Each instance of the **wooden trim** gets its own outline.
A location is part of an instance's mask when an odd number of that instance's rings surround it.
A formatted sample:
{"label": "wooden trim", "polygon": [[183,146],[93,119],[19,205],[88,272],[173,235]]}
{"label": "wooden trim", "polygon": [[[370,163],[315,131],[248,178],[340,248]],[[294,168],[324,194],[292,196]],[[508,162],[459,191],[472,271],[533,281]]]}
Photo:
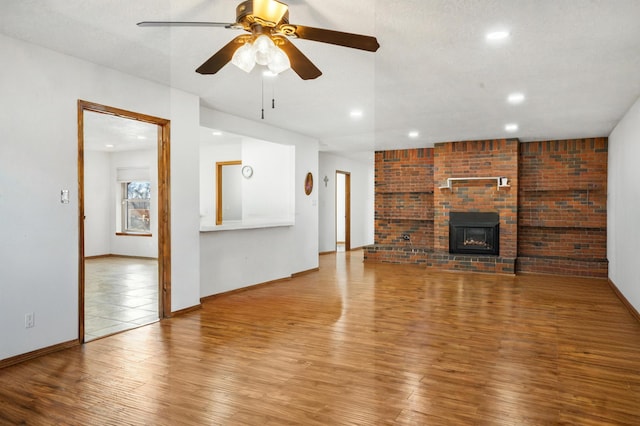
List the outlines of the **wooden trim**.
{"label": "wooden trim", "polygon": [[291,278],[294,278],[311,273],[319,271],[321,269],[318,267],[310,269],[307,270],[298,272],[291,275]]}
{"label": "wooden trim", "polygon": [[84,310],[85,288],[85,274],[84,261],[85,257],[84,244],[84,222],[85,218],[84,211],[84,112],[85,106],[83,101],[78,100],[77,105],[77,133],[78,145],[77,149],[78,153],[77,165],[78,181],[78,230],[79,238],[78,243],[79,245],[78,250],[79,254],[78,261],[78,299],[78,313],[79,317],[78,326],[78,342],[84,342],[84,320],[85,314]]}
{"label": "wooden trim", "polygon": [[202,309],[202,303],[199,303],[199,304],[189,307],[176,311],[172,312],[172,317],[181,316],[198,310]]}
{"label": "wooden trim", "polygon": [[612,290],[620,300],[627,309],[632,316],[640,323],[640,314],[636,308],[634,307],[613,282],[611,279],[607,279],[608,283]]}
{"label": "wooden trim", "polygon": [[[170,212],[171,207],[170,198],[170,120],[86,101],[78,99],[77,103],[78,143],[78,169],[79,233],[79,309],[79,325],[78,330],[80,343],[84,343],[84,315],[85,277],[84,262],[85,258],[84,247],[84,222],[85,218],[84,211],[84,111],[91,111],[158,125],[157,167],[158,171],[158,286],[159,290],[158,305],[159,318],[171,317],[171,245]],[[135,236],[146,236],[141,234],[136,234]],[[124,234],[128,236],[134,236],[133,234]]]}
{"label": "wooden trim", "polygon": [[158,196],[159,221],[158,226],[158,254],[159,260],[158,265],[160,297],[158,297],[158,307],[161,319],[171,317],[171,292],[172,288],[171,284],[171,209],[170,166],[170,121],[166,120],[163,124],[159,124],[158,139]]}
{"label": "wooden trim", "polygon": [[118,236],[122,236],[141,237],[152,237],[152,234],[140,233],[132,233],[120,232],[116,232],[115,235]]}
{"label": "wooden trim", "polygon": [[119,258],[132,259],[153,260],[158,260],[158,257],[136,256],[127,255],[113,254],[103,254],[105,255],[87,256],[86,255],[85,259],[90,259],[111,258]]}
{"label": "wooden trim", "polygon": [[70,348],[75,347],[80,345],[80,341],[76,339],[43,348],[33,351],[8,358],[0,360],[0,369],[13,365],[21,363],[26,361],[32,359]]}
{"label": "wooden trim", "polygon": [[114,257],[114,255],[110,254],[104,254],[104,255],[86,256],[83,258],[86,260],[100,259]]}
{"label": "wooden trim", "polygon": [[201,305],[208,301],[214,300],[221,297],[229,296],[234,294],[241,293],[263,287],[291,280],[291,277],[287,277],[278,279],[265,282],[253,285],[232,290],[203,297],[200,299]]}
{"label": "wooden trim", "polygon": [[222,204],[223,200],[223,193],[222,189],[223,187],[223,183],[222,172],[223,166],[239,165],[243,164],[241,160],[235,160],[233,161],[228,161],[216,162],[216,203],[216,225],[222,225],[223,221],[223,208]]}
{"label": "wooden trim", "polygon": [[345,252],[351,251],[351,181],[351,174],[345,171]]}

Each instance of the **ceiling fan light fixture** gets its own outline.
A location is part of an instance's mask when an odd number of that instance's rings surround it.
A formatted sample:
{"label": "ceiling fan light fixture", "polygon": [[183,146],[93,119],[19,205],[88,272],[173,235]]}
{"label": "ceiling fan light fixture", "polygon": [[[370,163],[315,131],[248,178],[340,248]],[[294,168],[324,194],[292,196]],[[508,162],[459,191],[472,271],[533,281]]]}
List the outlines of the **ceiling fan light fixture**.
{"label": "ceiling fan light fixture", "polygon": [[268,69],[273,73],[278,74],[289,69],[291,65],[288,57],[284,51],[275,45],[271,50],[270,57],[268,65]]}
{"label": "ceiling fan light fixture", "polygon": [[236,37],[227,43],[196,69],[197,73],[204,75],[215,74],[230,62],[249,74],[257,63],[267,67],[272,73],[278,73],[291,68],[302,80],[310,80],[321,76],[322,72],[292,43],[287,40],[289,37],[330,44],[372,52],[377,51],[380,45],[375,37],[320,28],[308,27],[290,23],[288,6],[280,0],[243,0],[236,8],[236,21],[232,23],[213,22],[159,21],[140,21],[137,26],[206,26],[221,27],[246,31],[249,35],[244,34]]}
{"label": "ceiling fan light fixture", "polygon": [[271,38],[266,35],[261,35],[254,41],[253,46],[255,54],[255,62],[261,65],[268,65],[270,60],[271,56],[272,49],[275,49],[275,45]]}
{"label": "ceiling fan light fixture", "polygon": [[254,68],[255,64],[255,53],[253,47],[251,43],[247,42],[237,49],[233,55],[231,60],[232,64],[236,66],[242,70],[248,73]]}
{"label": "ceiling fan light fixture", "polygon": [[289,57],[283,50],[276,46],[273,40],[268,36],[263,34],[259,36],[252,42],[247,42],[237,49],[232,56],[231,63],[248,73],[252,71],[256,64],[267,66],[272,73],[277,74],[291,68]]}

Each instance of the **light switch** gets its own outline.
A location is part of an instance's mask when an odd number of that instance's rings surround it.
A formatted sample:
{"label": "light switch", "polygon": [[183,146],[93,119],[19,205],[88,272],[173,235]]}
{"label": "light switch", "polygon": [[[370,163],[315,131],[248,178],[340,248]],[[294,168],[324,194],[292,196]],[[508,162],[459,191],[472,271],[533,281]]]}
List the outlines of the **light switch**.
{"label": "light switch", "polygon": [[61,203],[65,204],[69,204],[69,191],[68,189],[64,189],[62,190],[61,191]]}

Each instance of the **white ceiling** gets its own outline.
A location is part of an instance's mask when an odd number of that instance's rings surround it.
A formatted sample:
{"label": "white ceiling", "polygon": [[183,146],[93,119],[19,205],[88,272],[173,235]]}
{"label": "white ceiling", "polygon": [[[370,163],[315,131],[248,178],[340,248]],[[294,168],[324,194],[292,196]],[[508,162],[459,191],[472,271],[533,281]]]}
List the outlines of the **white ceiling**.
{"label": "white ceiling", "polygon": [[83,115],[84,147],[85,151],[95,151],[114,152],[156,148],[157,144],[159,128],[154,124],[128,119],[124,119],[116,116],[89,111],[85,111]]}
{"label": "white ceiling", "polygon": [[[2,0],[0,7],[0,33],[200,95],[202,105],[259,122],[264,84],[265,123],[318,138],[324,151],[358,152],[387,149],[432,146],[433,142],[491,138],[518,137],[521,141],[606,136],[640,94],[640,1],[636,0],[288,0],[291,23],[377,36],[381,49],[373,53],[303,40],[292,40],[324,73],[316,80],[302,81],[291,70],[265,81],[256,69],[249,75],[229,64],[215,75],[203,76],[193,71],[239,32],[235,30],[202,27],[140,28],[135,23],[144,20],[184,20],[234,22],[237,0],[121,0],[99,1],[73,0]],[[498,29],[509,30],[510,38],[500,43],[486,42],[485,33]],[[514,91],[525,93],[526,101],[516,106],[506,103],[506,97]],[[348,114],[353,107],[363,110],[363,117],[354,121]],[[509,134],[503,129],[506,123],[517,123],[520,130]],[[421,132],[416,140],[406,137],[410,129]],[[276,108],[271,110],[271,98],[275,96]]]}

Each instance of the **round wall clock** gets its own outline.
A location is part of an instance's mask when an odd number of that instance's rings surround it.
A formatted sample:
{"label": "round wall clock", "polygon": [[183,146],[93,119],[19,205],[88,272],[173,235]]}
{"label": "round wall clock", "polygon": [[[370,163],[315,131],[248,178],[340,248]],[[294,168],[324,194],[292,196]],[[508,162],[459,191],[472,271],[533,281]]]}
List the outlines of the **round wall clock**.
{"label": "round wall clock", "polygon": [[308,172],[306,176],[304,185],[305,193],[306,195],[310,195],[311,191],[312,193],[313,185],[313,178],[311,172]]}
{"label": "round wall clock", "polygon": [[247,178],[247,179],[251,177],[253,174],[253,170],[251,166],[247,165],[246,165],[242,167],[242,173],[243,177]]}

